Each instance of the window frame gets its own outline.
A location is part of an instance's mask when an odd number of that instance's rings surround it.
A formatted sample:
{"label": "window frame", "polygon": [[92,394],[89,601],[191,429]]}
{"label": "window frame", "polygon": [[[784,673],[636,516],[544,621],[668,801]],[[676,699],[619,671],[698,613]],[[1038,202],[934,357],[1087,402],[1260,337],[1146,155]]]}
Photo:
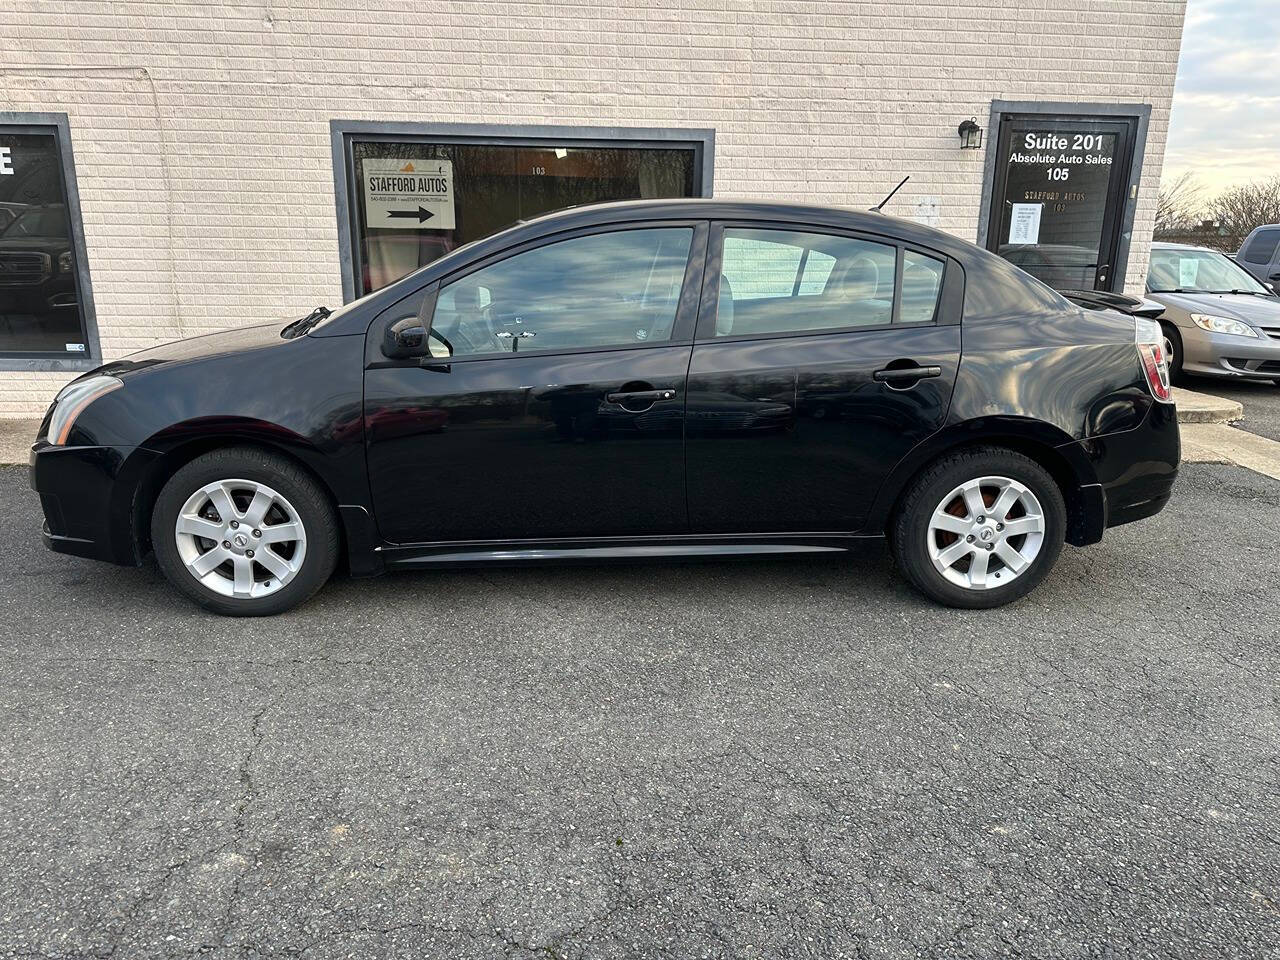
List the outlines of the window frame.
{"label": "window frame", "polygon": [[74,272],[78,306],[83,324],[86,350],[82,355],[56,351],[7,351],[0,342],[0,371],[86,371],[100,366],[103,361],[90,275],[68,114],[60,113],[0,111],[0,129],[7,133],[53,136],[58,153],[61,180],[70,226],[70,237],[76,268]]}
{"label": "window frame", "polygon": [[[499,361],[529,357],[548,357],[606,353],[692,345],[707,250],[708,221],[693,219],[657,219],[626,221],[595,225],[548,234],[504,249],[452,271],[415,290],[382,311],[369,330],[367,368],[429,366],[438,367],[461,363]],[[405,360],[390,360],[383,356],[379,346],[387,324],[403,317],[406,303],[420,295],[436,297],[432,307],[432,324],[440,292],[447,286],[476,272],[526,252],[581,237],[635,230],[687,227],[693,231],[671,336],[667,339],[614,345],[539,349],[532,347],[509,353],[463,354],[446,357],[428,357]]]}
{"label": "window frame", "polygon": [[[963,274],[960,265],[951,257],[939,250],[889,235],[825,225],[773,220],[721,220],[710,223],[705,267],[703,273],[702,305],[699,313],[695,338],[696,343],[725,343],[836,335],[851,333],[917,329],[933,326],[955,326],[962,322]],[[723,254],[725,229],[771,230],[832,236],[875,243],[896,249],[892,318],[889,324],[862,325],[722,336],[715,335]],[[908,249],[944,263],[944,271],[932,322],[905,323],[900,321],[903,256]],[[795,296],[797,300],[809,299]]]}
{"label": "window frame", "polygon": [[713,194],[715,128],[643,127],[599,127],[522,124],[432,123],[330,119],[330,133],[343,303],[357,299],[356,262],[359,232],[355,191],[360,188],[355,175],[353,144],[357,141],[425,142],[485,146],[655,149],[684,149],[693,152],[694,197],[710,198]]}

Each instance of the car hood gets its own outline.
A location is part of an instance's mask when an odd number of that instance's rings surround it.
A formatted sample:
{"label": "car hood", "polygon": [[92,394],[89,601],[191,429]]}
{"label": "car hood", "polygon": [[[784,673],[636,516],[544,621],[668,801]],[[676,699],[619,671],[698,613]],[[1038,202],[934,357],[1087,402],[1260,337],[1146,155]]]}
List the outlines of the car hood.
{"label": "car hood", "polygon": [[23,238],[0,238],[0,252],[33,252],[58,253],[69,249],[70,241],[65,238],[39,237],[25,237]]}
{"label": "car hood", "polygon": [[1215,315],[1263,326],[1280,326],[1280,300],[1261,296],[1197,293],[1154,293],[1149,295],[1153,299],[1188,312]]}
{"label": "car hood", "polygon": [[286,322],[282,320],[260,325],[232,329],[166,343],[145,349],[103,366],[97,373],[118,375],[164,363],[175,363],[239,353],[288,342],[280,334]]}

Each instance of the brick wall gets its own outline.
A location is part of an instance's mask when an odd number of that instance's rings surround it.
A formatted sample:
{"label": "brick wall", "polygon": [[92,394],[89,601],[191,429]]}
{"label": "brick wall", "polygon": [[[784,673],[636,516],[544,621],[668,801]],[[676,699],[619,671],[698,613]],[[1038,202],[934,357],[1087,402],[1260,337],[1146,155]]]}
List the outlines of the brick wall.
{"label": "brick wall", "polygon": [[[869,206],[908,172],[912,177],[890,210],[908,216],[922,197],[940,197],[941,227],[970,240],[976,236],[984,151],[959,151],[955,127],[972,115],[985,127],[992,99],[1147,102],[1153,106],[1129,270],[1129,287],[1139,287],[1146,263],[1186,0],[960,0],[902,5],[856,0],[653,0],[635,8],[610,0],[571,3],[528,0],[391,0],[189,3],[8,0],[0,8],[0,109],[68,112],[102,347],[108,359],[156,342],[341,301],[328,120],[332,119],[716,128],[715,193]],[[0,372],[0,416],[36,415],[67,375]]]}

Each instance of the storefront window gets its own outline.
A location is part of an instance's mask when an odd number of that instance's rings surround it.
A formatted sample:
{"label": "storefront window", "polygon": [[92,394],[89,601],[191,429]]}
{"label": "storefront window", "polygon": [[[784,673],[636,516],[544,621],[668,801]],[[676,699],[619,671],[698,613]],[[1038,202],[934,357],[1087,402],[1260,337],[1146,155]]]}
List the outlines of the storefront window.
{"label": "storefront window", "polygon": [[695,150],[688,147],[542,145],[449,142],[429,139],[368,139],[350,141],[351,197],[355,293],[359,295],[379,289],[463,244],[482,238],[522,220],[565,207],[613,200],[693,196],[698,188]]}
{"label": "storefront window", "polygon": [[73,238],[72,217],[79,214],[69,205],[61,142],[57,128],[0,125],[0,357],[85,359],[91,354],[81,287],[77,248]]}

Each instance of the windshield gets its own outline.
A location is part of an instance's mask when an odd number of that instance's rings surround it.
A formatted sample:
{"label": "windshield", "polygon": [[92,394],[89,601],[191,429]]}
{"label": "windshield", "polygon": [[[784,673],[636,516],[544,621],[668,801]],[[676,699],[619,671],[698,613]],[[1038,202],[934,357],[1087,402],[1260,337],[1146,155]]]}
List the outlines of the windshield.
{"label": "windshield", "polygon": [[1189,292],[1270,294],[1268,290],[1248,273],[1221,253],[1190,249],[1152,249],[1147,285],[1152,292]]}
{"label": "windshield", "polygon": [[27,211],[7,226],[0,234],[7,239],[18,237],[49,238],[63,239],[67,237],[67,229],[65,215],[60,208]]}

